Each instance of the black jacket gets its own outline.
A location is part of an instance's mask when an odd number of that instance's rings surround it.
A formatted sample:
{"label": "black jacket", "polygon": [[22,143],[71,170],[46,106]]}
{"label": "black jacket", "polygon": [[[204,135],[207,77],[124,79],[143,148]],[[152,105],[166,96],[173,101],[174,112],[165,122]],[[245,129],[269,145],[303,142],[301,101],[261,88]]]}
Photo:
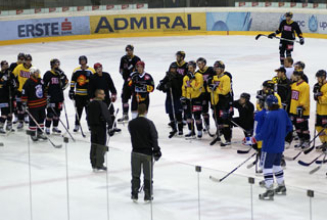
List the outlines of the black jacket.
{"label": "black jacket", "polygon": [[133,152],[140,153],[148,155],[152,155],[157,152],[161,150],[160,149],[158,145],[158,135],[155,126],[152,121],[144,117],[137,117],[129,122],[128,128],[131,135],[131,137]]}
{"label": "black jacket", "polygon": [[43,77],[43,81],[47,95],[50,96],[50,103],[64,102],[64,89],[66,89],[68,85],[68,81],[67,77],[64,73],[63,71],[59,70],[55,72],[54,70],[48,70]]}
{"label": "black jacket", "polygon": [[289,106],[291,97],[291,81],[287,78],[283,79],[278,79],[277,86],[277,92],[281,99],[281,101],[284,105]]}
{"label": "black jacket", "polygon": [[132,58],[128,57],[130,56],[125,55],[121,58],[120,65],[120,72],[122,76],[125,81],[129,78],[130,74],[134,72],[135,71],[136,63],[141,60],[140,59],[139,57],[135,55],[134,54]]}
{"label": "black jacket", "polygon": [[174,100],[179,100],[182,94],[182,88],[181,90],[183,83],[183,76],[177,73],[176,74],[168,72],[167,72],[165,77],[161,80],[157,88],[157,89],[166,93],[167,93],[167,97],[170,101],[171,98],[170,93],[170,87],[172,90]]}
{"label": "black jacket", "polygon": [[111,128],[112,124],[112,123],[110,115],[106,105],[102,100],[94,99],[88,106],[88,115],[87,120],[88,118],[88,124],[91,128],[92,131],[92,127],[95,127],[104,126],[105,128],[106,122]]}
{"label": "black jacket", "polygon": [[13,101],[14,98],[15,86],[15,78],[13,74],[7,70],[3,72],[0,72],[0,102],[9,102],[10,98],[10,94]]}
{"label": "black jacket", "polygon": [[96,73],[90,77],[88,92],[90,98],[94,98],[95,96],[95,92],[97,89],[101,89],[104,90],[105,94],[105,101],[107,104],[110,103],[110,99],[109,90],[111,94],[116,95],[117,93],[117,91],[115,87],[112,79],[109,73],[103,71],[102,76],[100,76]]}
{"label": "black jacket", "polygon": [[233,102],[233,107],[239,110],[239,120],[240,126],[241,126],[246,130],[248,130],[253,129],[254,117],[254,106],[249,100],[244,106],[239,103],[239,100],[237,100]]}

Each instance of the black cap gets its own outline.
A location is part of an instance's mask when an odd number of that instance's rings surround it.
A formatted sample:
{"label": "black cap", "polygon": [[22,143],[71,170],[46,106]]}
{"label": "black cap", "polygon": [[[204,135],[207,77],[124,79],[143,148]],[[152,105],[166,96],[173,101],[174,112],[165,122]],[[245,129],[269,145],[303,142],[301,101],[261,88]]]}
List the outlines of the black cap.
{"label": "black cap", "polygon": [[240,97],[246,99],[248,102],[250,100],[251,96],[249,93],[242,93]]}
{"label": "black cap", "polygon": [[178,55],[182,57],[183,57],[184,60],[186,55],[184,51],[177,51],[176,55]]}
{"label": "black cap", "polygon": [[282,72],[286,73],[286,69],[283,67],[281,67],[277,69],[276,68],[275,72]]}
{"label": "black cap", "polygon": [[127,45],[125,49],[125,50],[129,49],[128,50],[134,51],[134,46],[132,45]]}

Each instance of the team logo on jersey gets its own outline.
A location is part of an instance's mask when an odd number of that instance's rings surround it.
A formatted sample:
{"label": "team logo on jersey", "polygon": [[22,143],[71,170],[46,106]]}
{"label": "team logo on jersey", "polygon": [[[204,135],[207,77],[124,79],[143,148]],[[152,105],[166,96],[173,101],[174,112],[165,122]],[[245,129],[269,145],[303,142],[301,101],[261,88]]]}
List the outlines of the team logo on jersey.
{"label": "team logo on jersey", "polygon": [[37,85],[35,88],[35,93],[36,97],[40,99],[41,98],[43,98],[43,92],[42,85]]}
{"label": "team logo on jersey", "polygon": [[297,100],[299,99],[299,91],[297,91],[293,90],[292,93],[292,99]]}
{"label": "team logo on jersey", "polygon": [[30,72],[28,72],[21,70],[20,73],[20,77],[26,78],[30,78]]}
{"label": "team logo on jersey", "polygon": [[52,77],[51,80],[51,84],[59,84],[59,79],[56,77]]}
{"label": "team logo on jersey", "polygon": [[145,75],[144,79],[146,80],[150,80],[150,76],[146,75]]}
{"label": "team logo on jersey", "polygon": [[287,25],[284,26],[284,31],[292,31],[292,27]]}
{"label": "team logo on jersey", "polygon": [[86,76],[82,75],[81,75],[77,78],[77,82],[79,86],[82,86],[86,84],[87,82]]}

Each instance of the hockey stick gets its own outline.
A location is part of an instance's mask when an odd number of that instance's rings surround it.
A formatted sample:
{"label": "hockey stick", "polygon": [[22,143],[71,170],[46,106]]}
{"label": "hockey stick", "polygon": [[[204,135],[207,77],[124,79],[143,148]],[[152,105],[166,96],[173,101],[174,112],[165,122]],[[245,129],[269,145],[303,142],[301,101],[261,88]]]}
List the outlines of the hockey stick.
{"label": "hockey stick", "polygon": [[209,178],[215,182],[221,182],[233,173],[244,164],[258,153],[256,152],[254,153],[244,161],[235,168],[230,172],[222,178],[220,179],[214,178],[216,177],[209,176]]}
{"label": "hockey stick", "polygon": [[[325,161],[327,153],[326,155],[325,153],[323,160],[321,162],[323,163],[320,163],[320,165],[309,172],[309,174],[312,174],[316,172],[321,168]],[[318,161],[317,159],[316,164]]]}
{"label": "hockey stick", "polygon": [[[271,39],[275,38],[276,39],[287,41],[292,42],[300,43],[300,41],[294,40],[292,40],[288,39],[275,36],[272,38]],[[261,37],[263,36],[269,38],[268,36],[269,35],[259,34],[254,38],[257,40]]]}
{"label": "hockey stick", "polygon": [[324,152],[318,156],[315,158],[313,158],[315,159],[309,162],[305,162],[300,160],[297,162],[301,165],[305,166],[309,166],[315,162],[322,156],[326,153]]}
{"label": "hockey stick", "polygon": [[44,131],[39,124],[32,115],[29,111],[29,110],[26,109],[26,111],[30,117],[34,122],[37,126],[44,134],[52,145],[53,147],[57,148],[61,148],[62,146],[62,144],[58,145],[54,144],[49,137]]}
{"label": "hockey stick", "polygon": [[[327,126],[327,123],[323,128],[313,139],[314,140],[323,133]],[[315,147],[316,146],[313,146],[309,148],[304,151],[304,154],[307,154],[311,152]],[[311,140],[310,144],[312,142]]]}
{"label": "hockey stick", "polygon": [[242,131],[243,129],[243,133],[244,131],[247,135],[251,135],[251,133],[250,132],[246,130],[234,121],[231,119],[230,118],[231,123],[232,123],[236,126],[240,128]]}
{"label": "hockey stick", "polygon": [[73,137],[71,133],[70,133],[68,129],[62,121],[55,111],[56,110],[52,107],[51,102],[49,105],[54,114],[59,120],[62,125],[65,129],[66,131],[74,142],[76,142],[76,141]]}
{"label": "hockey stick", "polygon": [[252,145],[248,150],[237,150],[237,153],[240,154],[245,154],[249,153],[252,149]]}
{"label": "hockey stick", "polygon": [[169,138],[172,138],[177,132],[177,125],[175,111],[174,100],[171,86],[170,89],[170,93],[171,101],[171,105],[173,117],[175,130],[173,130],[171,134],[170,133]]}
{"label": "hockey stick", "polygon": [[83,131],[82,126],[80,122],[80,118],[77,111],[77,108],[75,100],[74,101],[75,114],[81,131],[81,136],[82,134],[83,138],[86,138],[86,136]]}
{"label": "hockey stick", "polygon": [[68,117],[66,108],[65,101],[63,101],[63,103],[65,115],[67,127],[68,131],[70,129]]}

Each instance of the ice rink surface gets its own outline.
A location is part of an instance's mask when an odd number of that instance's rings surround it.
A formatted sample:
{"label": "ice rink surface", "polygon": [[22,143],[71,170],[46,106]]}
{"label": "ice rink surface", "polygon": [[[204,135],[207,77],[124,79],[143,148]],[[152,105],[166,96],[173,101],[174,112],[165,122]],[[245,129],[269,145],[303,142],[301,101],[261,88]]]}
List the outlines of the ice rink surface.
{"label": "ice rink surface", "polygon": [[[310,201],[306,194],[307,189],[315,190],[315,197],[311,201],[312,219],[318,220],[326,219],[324,209],[327,204],[327,190],[326,165],[312,176],[308,172],[314,168],[315,164],[308,168],[298,165],[297,161],[286,162],[285,179],[288,189],[288,195],[283,197],[275,197],[275,202],[259,201],[258,194],[265,190],[257,185],[263,177],[254,175],[254,168],[248,170],[244,165],[232,175],[219,184],[208,179],[210,175],[218,178],[222,177],[252,154],[239,155],[235,150],[245,148],[239,143],[227,149],[221,149],[220,145],[208,146],[212,139],[207,134],[200,140],[191,141],[175,137],[168,140],[168,118],[164,108],[165,94],[155,90],[150,96],[150,107],[148,118],[154,121],[159,133],[159,143],[164,157],[154,165],[154,200],[152,205],[143,203],[143,194],[140,194],[138,204],[133,203],[130,198],[130,157],[131,145],[127,125],[119,125],[123,132],[112,137],[109,142],[110,151],[107,155],[108,173],[96,174],[92,172],[89,160],[89,132],[85,139],[79,134],[74,134],[77,140],[60,149],[55,149],[47,142],[32,143],[24,132],[16,132],[7,137],[1,136],[0,140],[5,146],[0,148],[0,220],[20,220],[27,219],[48,220],[69,219],[83,220],[96,219],[142,220],[151,219],[170,220],[185,219],[189,220],[202,219],[251,219],[251,211],[255,219],[271,219],[299,220],[310,219]],[[125,45],[131,44],[135,45],[135,54],[145,61],[145,70],[152,75],[156,83],[163,78],[168,67],[175,58],[176,51],[183,49],[186,53],[186,60],[195,60],[199,57],[205,57],[211,66],[217,60],[222,60],[226,66],[226,70],[232,73],[236,100],[243,91],[251,94],[251,101],[255,103],[255,95],[264,80],[271,79],[274,75],[274,69],[279,67],[278,41],[263,38],[256,41],[253,36],[195,36],[191,37],[164,37],[106,39],[15,45],[0,47],[0,59],[14,62],[19,51],[32,54],[34,66],[38,67],[44,74],[49,68],[49,61],[53,58],[60,59],[62,68],[69,78],[74,68],[78,66],[78,57],[85,54],[91,67],[96,62],[102,62],[105,71],[110,72],[120,96],[123,81],[118,71],[121,56],[125,54]],[[305,72],[308,76],[311,89],[316,81],[314,76],[318,69],[326,69],[326,60],[323,49],[327,47],[327,41],[319,39],[307,39],[304,47],[296,44],[293,56],[295,61],[304,61],[306,65]],[[73,126],[74,108],[65,91],[65,96],[71,128]],[[311,96],[311,107],[310,130],[313,135],[315,103]],[[241,129],[234,128],[232,141],[239,141],[243,138]],[[319,153],[313,152],[308,155],[302,155],[298,158],[309,162]],[[292,147],[284,153],[288,156],[293,156],[299,152]],[[256,177],[256,182],[251,189],[247,177]],[[55,143],[62,143],[62,137],[51,136]],[[200,174],[195,172],[195,165],[203,166]],[[84,131],[88,130],[83,114],[82,120]],[[121,99],[115,102],[115,108],[121,108]],[[185,126],[184,133],[188,132]]]}

